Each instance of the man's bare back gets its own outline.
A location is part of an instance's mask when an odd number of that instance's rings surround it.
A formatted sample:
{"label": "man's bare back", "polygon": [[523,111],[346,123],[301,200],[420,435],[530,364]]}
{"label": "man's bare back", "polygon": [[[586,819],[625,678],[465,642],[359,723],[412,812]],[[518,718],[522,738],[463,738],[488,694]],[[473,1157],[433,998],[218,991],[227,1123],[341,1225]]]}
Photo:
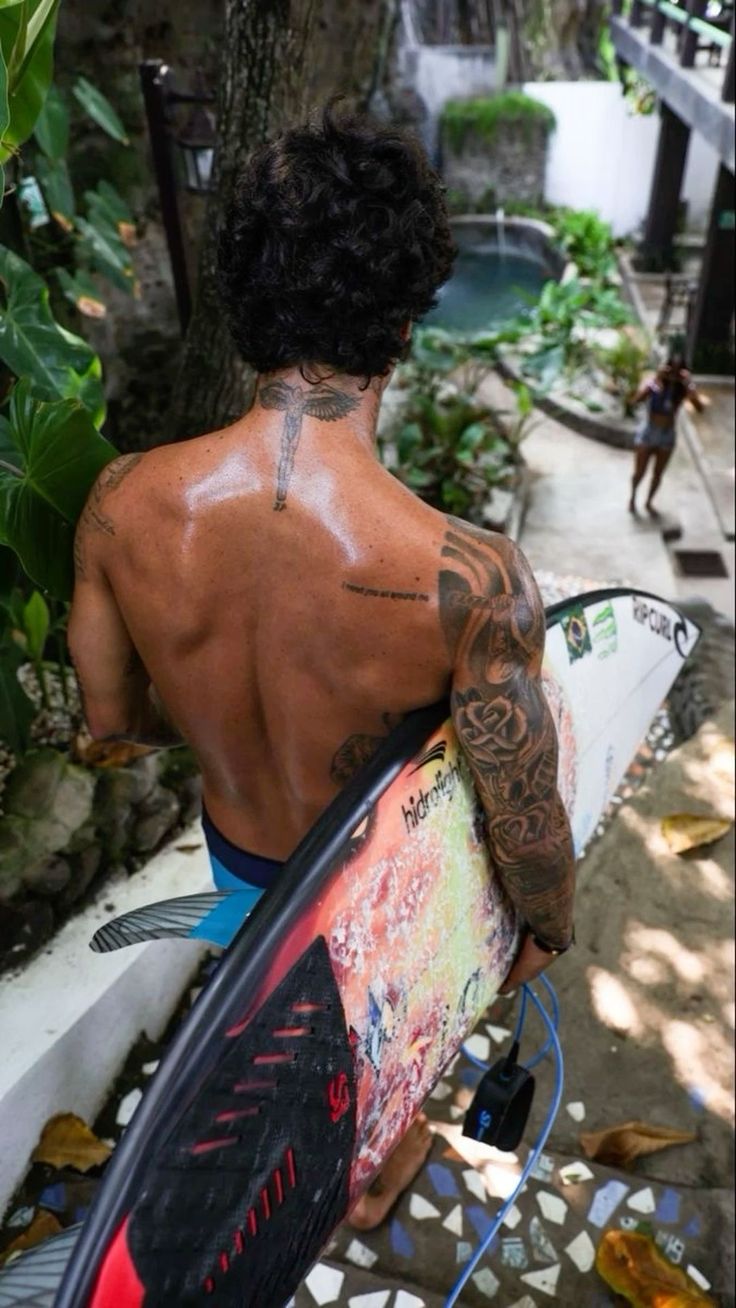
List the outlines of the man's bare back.
{"label": "man's bare back", "polygon": [[[568,826],[556,787],[557,742],[540,683],[544,628],[541,601],[523,557],[510,541],[441,515],[417,499],[380,466],[375,449],[376,420],[384,382],[365,388],[344,374],[311,384],[296,370],[261,378],[252,410],[234,426],[193,441],[115,460],[97,481],[77,531],[77,581],[69,635],[93,734],[165,743],[173,725],[201,762],[206,810],[222,834],[235,845],[267,858],[285,859],[339,790],[405,713],[452,693],[454,719],[486,809],[491,852],[508,891],[537,937],[552,948],[566,948],[572,932],[572,858]],[[547,965],[550,955],[528,940],[523,975]]]}
{"label": "man's bare back", "polygon": [[[298,375],[287,378],[295,398],[286,411],[264,407],[259,397],[247,417],[220,433],[117,461],[102,479],[100,494],[106,526],[89,509],[78,533],[82,568],[75,606],[77,649],[83,640],[85,578],[102,566],[130,637],[172,723],[194,749],[201,763],[206,807],[218,827],[232,842],[271,858],[285,859],[337,792],[402,715],[449,692],[452,665],[438,615],[438,574],[446,521],[409,492],[379,464],[372,446],[378,399],[376,388],[361,392],[356,378],[309,388]],[[304,414],[295,465],[277,512],[278,468],[299,394],[309,391],[310,400],[329,395],[340,415],[330,420]],[[115,732],[129,724],[96,720],[89,704],[92,729]]]}

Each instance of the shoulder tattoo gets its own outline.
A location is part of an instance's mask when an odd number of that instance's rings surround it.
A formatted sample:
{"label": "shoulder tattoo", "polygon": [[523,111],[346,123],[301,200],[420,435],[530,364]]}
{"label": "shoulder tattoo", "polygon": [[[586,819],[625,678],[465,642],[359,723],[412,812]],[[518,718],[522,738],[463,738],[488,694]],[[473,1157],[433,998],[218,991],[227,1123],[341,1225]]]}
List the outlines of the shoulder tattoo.
{"label": "shoulder tattoo", "polygon": [[85,577],[87,563],[85,547],[89,534],[96,532],[115,537],[116,531],[115,523],[105,506],[108,495],[118,488],[123,481],[143,457],[142,453],[131,453],[114,459],[101,471],[92,488],[79,520],[75,534],[74,549],[75,572],[78,577]]}

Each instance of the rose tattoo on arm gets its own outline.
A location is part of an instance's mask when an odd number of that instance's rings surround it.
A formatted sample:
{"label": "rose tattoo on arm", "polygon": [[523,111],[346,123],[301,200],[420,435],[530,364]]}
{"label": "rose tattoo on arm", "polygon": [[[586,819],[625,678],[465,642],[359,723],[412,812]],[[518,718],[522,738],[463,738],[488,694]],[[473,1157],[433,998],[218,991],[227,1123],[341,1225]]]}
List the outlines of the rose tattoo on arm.
{"label": "rose tattoo on arm", "polygon": [[451,703],[454,723],[486,813],[489,848],[507,893],[532,930],[552,946],[566,947],[571,937],[574,884],[574,857],[568,820],[557,787],[558,740],[540,679],[545,633],[544,613],[538,590],[522,553],[508,540],[450,518],[441,553],[444,564],[439,573],[440,615],[454,667]]}

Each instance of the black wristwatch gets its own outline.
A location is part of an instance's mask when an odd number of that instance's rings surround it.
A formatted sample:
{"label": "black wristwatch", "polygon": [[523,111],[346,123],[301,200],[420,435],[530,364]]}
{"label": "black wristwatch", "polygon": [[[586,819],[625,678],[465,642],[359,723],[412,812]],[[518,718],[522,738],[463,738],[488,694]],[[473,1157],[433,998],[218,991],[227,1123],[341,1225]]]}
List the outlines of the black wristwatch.
{"label": "black wristwatch", "polygon": [[563,947],[554,946],[545,941],[533,932],[530,932],[531,939],[536,947],[543,952],[555,957],[565,954],[575,944],[575,932],[573,927],[572,935],[568,944]]}

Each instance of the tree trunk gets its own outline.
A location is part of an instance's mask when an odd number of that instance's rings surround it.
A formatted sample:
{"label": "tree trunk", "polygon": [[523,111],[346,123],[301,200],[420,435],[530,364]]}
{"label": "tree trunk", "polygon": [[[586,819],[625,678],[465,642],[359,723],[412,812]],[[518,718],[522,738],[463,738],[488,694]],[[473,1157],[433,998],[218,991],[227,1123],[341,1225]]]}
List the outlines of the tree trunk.
{"label": "tree trunk", "polygon": [[240,167],[249,152],[287,126],[300,121],[335,94],[344,94],[351,103],[362,107],[374,88],[394,0],[263,0],[227,0],[217,112],[217,146],[213,172],[213,190],[209,196],[194,309],[184,345],[181,368],[168,421],[168,439],[182,439],[227,424],[246,412],[252,400],[253,376],[237,354],[224,321],[215,282],[217,236],[222,213],[228,205]]}

